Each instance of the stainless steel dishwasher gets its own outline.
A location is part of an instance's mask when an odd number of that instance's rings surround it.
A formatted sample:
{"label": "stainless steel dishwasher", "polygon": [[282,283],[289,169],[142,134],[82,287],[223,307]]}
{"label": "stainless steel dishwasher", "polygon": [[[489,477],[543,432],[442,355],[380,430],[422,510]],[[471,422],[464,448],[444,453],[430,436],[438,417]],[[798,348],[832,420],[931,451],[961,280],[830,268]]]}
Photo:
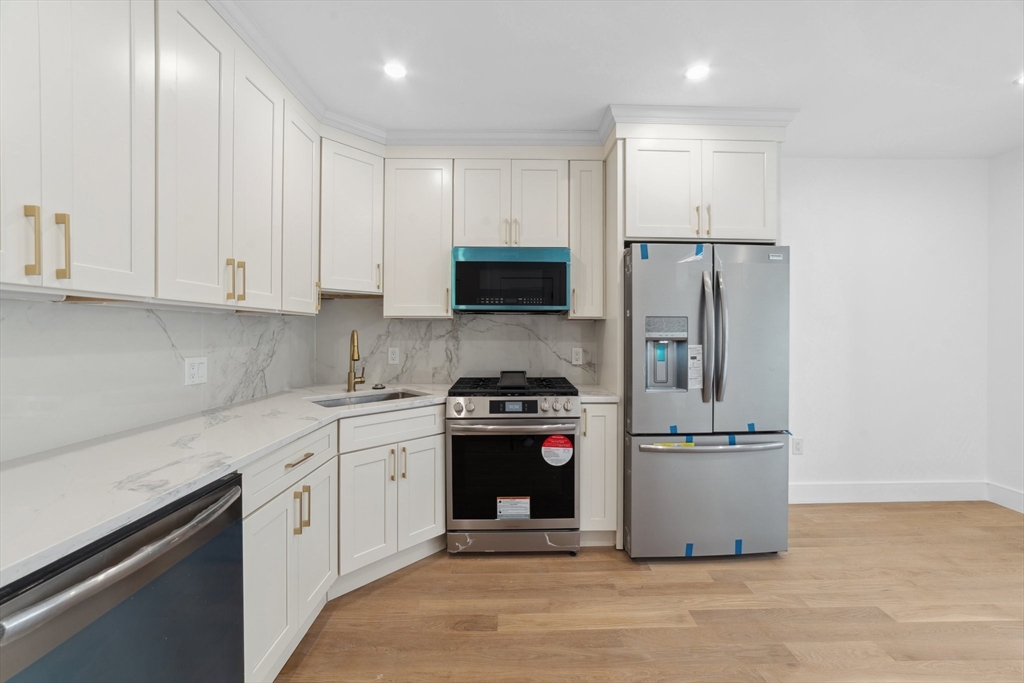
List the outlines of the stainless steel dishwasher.
{"label": "stainless steel dishwasher", "polygon": [[244,679],[241,478],[238,474],[228,476],[133,523],[66,558],[0,589],[0,681],[15,683],[38,681],[172,682],[236,682]]}

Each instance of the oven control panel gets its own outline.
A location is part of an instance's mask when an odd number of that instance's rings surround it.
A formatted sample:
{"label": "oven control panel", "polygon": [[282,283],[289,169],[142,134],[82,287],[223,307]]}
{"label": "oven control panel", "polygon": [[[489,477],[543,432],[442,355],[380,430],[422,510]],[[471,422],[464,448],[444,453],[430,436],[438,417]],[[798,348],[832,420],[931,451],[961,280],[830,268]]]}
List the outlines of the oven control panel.
{"label": "oven control panel", "polygon": [[446,404],[446,419],[470,419],[483,420],[501,418],[543,418],[552,419],[579,418],[582,413],[576,396],[536,396],[530,397],[522,396],[492,397],[448,397]]}
{"label": "oven control panel", "polygon": [[489,414],[523,414],[525,415],[538,413],[538,400],[489,400]]}

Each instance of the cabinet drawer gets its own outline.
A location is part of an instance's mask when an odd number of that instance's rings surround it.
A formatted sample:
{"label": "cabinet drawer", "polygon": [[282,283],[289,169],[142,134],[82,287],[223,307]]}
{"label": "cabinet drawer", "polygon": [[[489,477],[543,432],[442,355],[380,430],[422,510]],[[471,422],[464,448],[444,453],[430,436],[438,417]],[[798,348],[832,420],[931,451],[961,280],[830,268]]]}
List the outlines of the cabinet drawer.
{"label": "cabinet drawer", "polygon": [[341,453],[347,453],[431,435],[445,433],[444,404],[440,405],[347,418],[339,421],[339,440]]}
{"label": "cabinet drawer", "polygon": [[286,488],[295,484],[301,479],[338,453],[338,441],[337,422],[321,428],[262,458],[255,463],[241,470],[243,478],[243,516],[257,509]]}

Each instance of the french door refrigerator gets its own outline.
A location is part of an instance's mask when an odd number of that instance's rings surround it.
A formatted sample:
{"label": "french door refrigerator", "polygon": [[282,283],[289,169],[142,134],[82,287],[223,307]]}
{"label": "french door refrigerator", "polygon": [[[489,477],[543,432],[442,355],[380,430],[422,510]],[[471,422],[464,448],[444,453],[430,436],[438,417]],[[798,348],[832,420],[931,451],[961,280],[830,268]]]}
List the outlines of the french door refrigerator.
{"label": "french door refrigerator", "polygon": [[633,243],[625,252],[625,358],[624,547],[631,557],[680,557],[774,552],[788,549],[789,247],[751,245]]}

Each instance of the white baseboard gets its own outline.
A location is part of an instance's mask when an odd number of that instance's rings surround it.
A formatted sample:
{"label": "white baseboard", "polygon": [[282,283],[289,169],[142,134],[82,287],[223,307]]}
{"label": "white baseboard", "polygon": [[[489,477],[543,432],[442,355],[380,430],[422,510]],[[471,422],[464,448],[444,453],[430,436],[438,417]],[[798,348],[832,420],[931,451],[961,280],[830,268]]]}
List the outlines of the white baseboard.
{"label": "white baseboard", "polygon": [[331,600],[370,583],[429,556],[447,547],[447,536],[443,534],[435,538],[424,542],[338,578],[327,592],[327,599]]}
{"label": "white baseboard", "polygon": [[831,482],[791,483],[789,489],[791,504],[823,503],[903,502],[989,500],[988,492],[989,483],[981,481],[959,482]]}
{"label": "white baseboard", "polygon": [[600,547],[607,546],[611,547],[615,546],[616,540],[616,530],[586,530],[581,532],[581,547]]}
{"label": "white baseboard", "polygon": [[1024,513],[1024,491],[1015,490],[989,481],[988,486],[988,495],[987,499],[992,502],[1020,513]]}

